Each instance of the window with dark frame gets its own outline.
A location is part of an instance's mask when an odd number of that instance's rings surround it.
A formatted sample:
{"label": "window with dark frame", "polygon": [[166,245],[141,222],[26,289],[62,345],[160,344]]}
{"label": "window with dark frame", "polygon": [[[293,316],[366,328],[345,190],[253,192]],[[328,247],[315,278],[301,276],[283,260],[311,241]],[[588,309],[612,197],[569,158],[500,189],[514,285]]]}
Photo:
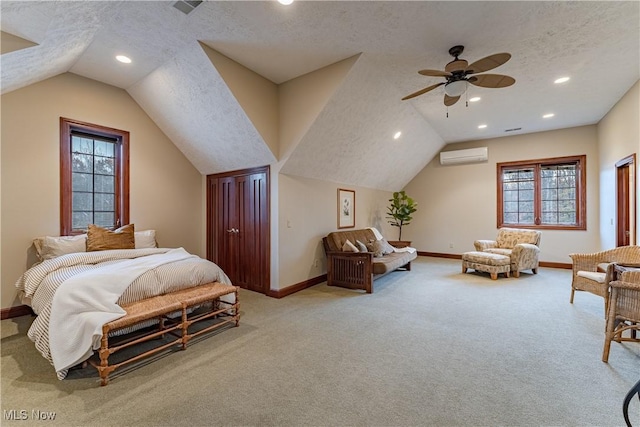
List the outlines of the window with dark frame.
{"label": "window with dark frame", "polygon": [[586,229],[586,155],[503,163],[497,163],[498,187],[498,227],[512,227],[545,229]]}
{"label": "window with dark frame", "polygon": [[129,222],[129,132],[67,119],[61,117],[61,236],[85,233],[90,223],[106,228],[114,229]]}

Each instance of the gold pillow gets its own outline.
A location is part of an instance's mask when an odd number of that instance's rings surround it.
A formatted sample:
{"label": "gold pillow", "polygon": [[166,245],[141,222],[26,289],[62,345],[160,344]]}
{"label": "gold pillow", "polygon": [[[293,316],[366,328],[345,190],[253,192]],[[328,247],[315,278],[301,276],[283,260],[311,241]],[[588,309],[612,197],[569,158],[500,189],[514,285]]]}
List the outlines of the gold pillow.
{"label": "gold pillow", "polygon": [[134,224],[129,224],[120,228],[116,231],[112,231],[92,224],[90,224],[88,229],[87,238],[87,251],[96,251],[116,249],[135,249],[135,243]]}

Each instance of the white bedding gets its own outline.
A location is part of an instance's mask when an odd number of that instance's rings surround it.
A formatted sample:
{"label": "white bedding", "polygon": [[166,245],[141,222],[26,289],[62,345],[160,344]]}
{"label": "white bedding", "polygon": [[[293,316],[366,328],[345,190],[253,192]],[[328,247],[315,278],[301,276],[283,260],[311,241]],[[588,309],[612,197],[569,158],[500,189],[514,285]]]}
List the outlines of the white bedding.
{"label": "white bedding", "polygon": [[[164,248],[142,249],[115,250],[69,254],[45,261],[33,267],[23,274],[16,284],[17,288],[24,292],[26,298],[31,298],[33,311],[38,315],[28,331],[28,335],[42,355],[53,364],[50,343],[69,342],[68,336],[59,335],[64,329],[59,327],[54,328],[50,318],[57,324],[69,323],[68,318],[58,316],[58,312],[52,315],[52,310],[72,299],[93,299],[94,311],[99,309],[95,305],[108,304],[113,315],[113,305],[108,301],[93,298],[92,290],[95,291],[97,286],[109,288],[99,290],[103,295],[115,294],[111,299],[116,298],[118,305],[177,290],[215,281],[230,284],[228,277],[216,264],[185,252],[178,256],[176,250]],[[109,270],[116,272],[126,265],[139,263],[130,260],[172,252],[180,260],[164,263],[138,261],[143,264],[150,264],[146,269],[135,274],[129,284],[123,285],[121,281],[113,288],[108,276]],[[69,363],[68,354],[63,352],[64,363],[55,365],[59,379],[63,379],[67,374]],[[85,296],[75,295],[73,289],[73,283],[87,283],[84,287]],[[87,351],[83,344],[77,347],[71,346],[75,351],[82,352],[85,359],[92,353],[91,349]],[[67,295],[54,304],[56,292],[60,288]],[[99,285],[90,278],[97,275],[107,277]],[[93,349],[98,348],[100,340],[96,340],[88,345]],[[93,317],[100,318],[105,315],[93,313]],[[67,280],[70,284],[69,290],[64,290]],[[232,293],[227,301],[234,302]]]}

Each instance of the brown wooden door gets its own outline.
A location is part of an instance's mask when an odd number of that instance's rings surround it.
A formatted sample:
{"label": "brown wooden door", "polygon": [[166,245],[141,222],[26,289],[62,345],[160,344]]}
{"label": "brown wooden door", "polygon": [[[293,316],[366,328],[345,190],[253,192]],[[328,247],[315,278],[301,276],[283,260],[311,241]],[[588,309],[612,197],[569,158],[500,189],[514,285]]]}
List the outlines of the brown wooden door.
{"label": "brown wooden door", "polygon": [[235,285],[265,294],[270,288],[269,281],[270,246],[269,231],[269,204],[268,167],[207,176],[207,257],[221,267]]}
{"label": "brown wooden door", "polygon": [[623,246],[634,245],[636,241],[636,225],[635,184],[635,153],[616,163],[616,186],[617,190],[616,199],[617,246]]}

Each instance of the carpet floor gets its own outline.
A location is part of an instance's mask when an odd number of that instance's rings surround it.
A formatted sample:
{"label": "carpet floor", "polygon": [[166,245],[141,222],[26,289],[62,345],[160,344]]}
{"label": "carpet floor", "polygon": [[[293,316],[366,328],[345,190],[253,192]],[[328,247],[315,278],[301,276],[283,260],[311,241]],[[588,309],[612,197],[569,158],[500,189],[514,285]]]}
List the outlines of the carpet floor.
{"label": "carpet floor", "polygon": [[[99,378],[94,368],[72,370],[68,378],[59,382],[52,368],[25,335],[33,318],[26,316],[1,321],[1,389],[2,425],[44,425],[37,417],[56,416],[46,425],[81,426],[202,426],[225,425],[262,426],[411,426],[582,425],[609,426],[624,425],[621,408],[624,395],[640,377],[640,344],[613,342],[608,364],[601,362],[604,339],[603,299],[587,293],[577,293],[573,304],[569,303],[571,271],[541,267],[537,276],[526,272],[518,278],[491,280],[487,274],[473,272],[462,275],[458,260],[418,257],[410,272],[396,271],[374,282],[374,294],[318,285],[279,300],[241,289],[241,326],[228,329],[192,343],[186,351],[174,351],[121,373],[115,372],[108,387],[99,387]],[[640,402],[632,403],[632,422],[640,423]]]}

